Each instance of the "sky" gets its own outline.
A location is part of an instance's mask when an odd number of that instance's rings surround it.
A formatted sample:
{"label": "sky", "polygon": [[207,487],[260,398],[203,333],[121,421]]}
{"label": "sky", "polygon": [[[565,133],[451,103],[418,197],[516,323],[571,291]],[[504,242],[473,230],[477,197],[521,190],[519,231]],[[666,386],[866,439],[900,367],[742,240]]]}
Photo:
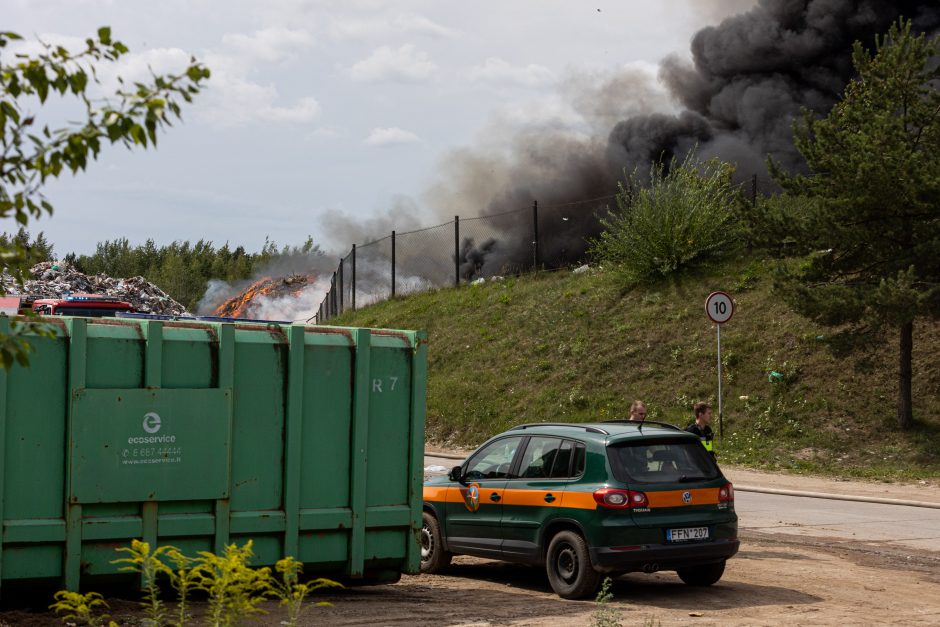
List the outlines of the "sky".
{"label": "sky", "polygon": [[[408,226],[435,224],[456,213],[438,205],[429,190],[440,182],[448,156],[468,146],[497,145],[517,130],[543,127],[591,131],[592,124],[576,106],[578,88],[627,69],[648,78],[644,107],[672,111],[675,106],[656,85],[657,62],[671,54],[688,57],[688,44],[696,30],[747,8],[755,0],[596,0],[438,1],[313,0],[1,0],[0,29],[77,49],[104,24],[132,51],[102,74],[105,91],[116,74],[130,80],[183,69],[193,55],[213,72],[204,92],[183,109],[183,120],[160,137],[157,151],[106,149],[87,171],[49,183],[44,191],[57,211],[30,225],[31,233],[43,231],[58,253],[91,253],[99,241],[125,237],[133,243],[207,240],[258,251],[268,238],[280,245],[301,244],[309,235],[327,251],[346,251],[352,243],[331,224],[386,222],[392,208],[408,207]],[[68,117],[70,103],[55,103],[42,108],[29,105],[40,121]],[[14,231],[10,220],[0,230]]]}

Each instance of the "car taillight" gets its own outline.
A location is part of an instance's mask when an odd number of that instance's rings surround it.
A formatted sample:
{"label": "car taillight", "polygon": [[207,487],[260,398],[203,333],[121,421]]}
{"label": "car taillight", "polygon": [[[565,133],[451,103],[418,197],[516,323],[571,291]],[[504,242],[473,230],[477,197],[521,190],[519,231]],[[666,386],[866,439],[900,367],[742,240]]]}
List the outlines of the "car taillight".
{"label": "car taillight", "polygon": [[734,502],[734,491],[732,483],[727,483],[719,489],[719,502]]}
{"label": "car taillight", "polygon": [[601,488],[592,493],[597,504],[603,507],[615,509],[644,508],[649,506],[649,502],[645,493],[628,490],[615,489],[609,488]]}

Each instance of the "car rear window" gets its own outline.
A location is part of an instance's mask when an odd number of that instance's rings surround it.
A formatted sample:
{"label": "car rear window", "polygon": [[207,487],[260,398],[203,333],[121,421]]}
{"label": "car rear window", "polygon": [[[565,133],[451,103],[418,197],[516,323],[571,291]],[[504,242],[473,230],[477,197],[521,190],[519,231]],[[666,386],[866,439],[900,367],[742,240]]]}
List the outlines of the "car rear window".
{"label": "car rear window", "polygon": [[621,482],[646,484],[691,482],[712,480],[721,476],[717,466],[703,446],[697,441],[684,439],[631,442],[609,446],[608,453],[615,476]]}

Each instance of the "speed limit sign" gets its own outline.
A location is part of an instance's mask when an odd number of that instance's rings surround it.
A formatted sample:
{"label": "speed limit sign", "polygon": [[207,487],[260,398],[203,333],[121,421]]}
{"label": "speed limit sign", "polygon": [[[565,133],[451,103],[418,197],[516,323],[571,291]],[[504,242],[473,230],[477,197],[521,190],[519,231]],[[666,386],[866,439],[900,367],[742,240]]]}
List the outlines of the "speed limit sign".
{"label": "speed limit sign", "polygon": [[734,313],[734,304],[731,298],[727,293],[721,291],[717,291],[710,294],[706,300],[706,312],[709,318],[716,324],[722,324],[730,320]]}

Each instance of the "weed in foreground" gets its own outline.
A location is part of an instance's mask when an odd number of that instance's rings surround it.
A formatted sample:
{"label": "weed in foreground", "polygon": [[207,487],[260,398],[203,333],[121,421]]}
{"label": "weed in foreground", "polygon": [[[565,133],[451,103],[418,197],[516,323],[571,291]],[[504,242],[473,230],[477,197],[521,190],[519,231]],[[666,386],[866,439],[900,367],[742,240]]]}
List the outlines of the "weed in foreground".
{"label": "weed in foreground", "polygon": [[[109,616],[103,612],[110,607],[100,594],[94,592],[90,592],[84,595],[76,592],[60,591],[54,595],[55,602],[48,607],[61,615],[61,620],[65,623],[95,627],[103,626]],[[112,621],[107,625],[116,627],[116,623]]]}
{"label": "weed in foreground", "polygon": [[[144,595],[141,605],[146,615],[145,624],[151,627],[182,627],[189,623],[188,604],[189,596],[194,589],[208,594],[205,624],[214,627],[228,627],[239,623],[241,619],[263,612],[258,606],[267,598],[276,598],[286,607],[288,618],[282,624],[292,627],[297,625],[308,593],[324,588],[342,588],[342,584],[323,578],[304,583],[299,580],[304,564],[289,556],[278,561],[274,569],[281,577],[274,577],[271,568],[251,568],[250,563],[254,555],[250,539],[242,548],[232,544],[226,547],[222,555],[202,551],[194,558],[186,556],[175,547],[167,545],[151,551],[150,544],[135,539],[129,548],[118,549],[129,555],[112,563],[125,565],[120,570],[139,574]],[[93,592],[84,595],[67,591],[58,591],[54,597],[56,602],[51,606],[66,624],[104,627],[108,606],[100,594]],[[173,615],[161,599],[158,579],[167,577],[177,594],[177,607]],[[315,606],[330,605],[319,601]],[[113,620],[107,627],[116,626]]]}
{"label": "weed in foreground", "polygon": [[167,624],[168,610],[159,597],[160,592],[157,581],[158,575],[167,575],[172,577],[173,572],[160,558],[174,548],[169,546],[160,547],[151,552],[149,543],[133,539],[130,548],[123,547],[116,550],[128,553],[129,557],[117,559],[111,562],[117,564],[127,564],[119,570],[127,572],[135,572],[141,575],[144,595],[142,605],[148,620],[154,625],[158,626]]}
{"label": "weed in foreground", "polygon": [[[278,561],[275,566],[275,571],[281,574],[280,580],[272,577],[271,592],[287,610],[288,618],[285,624],[289,627],[297,626],[302,611],[305,598],[310,592],[324,588],[343,588],[341,584],[328,579],[319,578],[307,583],[301,583],[299,579],[303,564],[292,557],[287,557]],[[330,606],[329,602],[317,602],[314,606]]]}
{"label": "weed in foreground", "polygon": [[612,581],[609,576],[605,578],[595,600],[596,608],[592,615],[590,627],[621,627],[621,614],[619,609],[610,605],[610,603],[613,599],[613,595],[610,591]]}

